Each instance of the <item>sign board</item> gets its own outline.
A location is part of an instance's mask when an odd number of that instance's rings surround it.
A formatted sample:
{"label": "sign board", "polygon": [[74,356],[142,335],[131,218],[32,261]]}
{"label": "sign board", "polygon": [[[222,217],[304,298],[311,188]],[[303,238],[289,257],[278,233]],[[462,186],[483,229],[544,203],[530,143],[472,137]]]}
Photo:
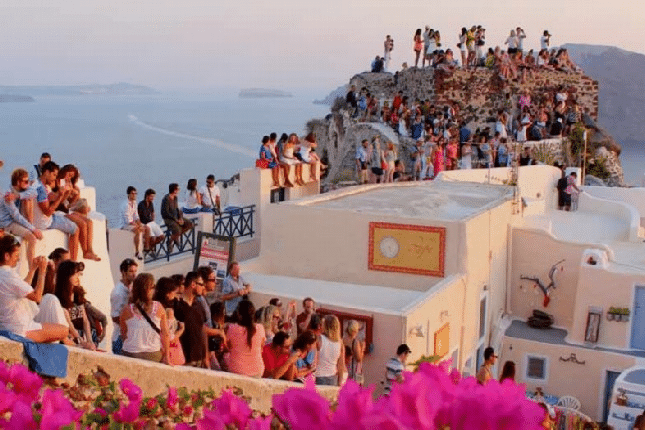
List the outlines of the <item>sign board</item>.
{"label": "sign board", "polygon": [[376,222],[370,222],[369,227],[369,245],[368,266],[370,270],[411,273],[422,275],[440,277],[444,277],[445,241],[446,230],[442,227],[436,227]]}
{"label": "sign board", "polygon": [[443,357],[448,354],[449,350],[449,323],[447,323],[434,333],[434,355],[436,356]]}
{"label": "sign board", "polygon": [[214,234],[202,232],[198,232],[197,242],[198,246],[195,256],[194,266],[193,270],[195,270],[200,266],[210,266],[216,274],[217,280],[217,288],[221,290],[221,285],[227,274],[228,264],[235,260],[235,250],[236,240],[234,237],[220,236]]}

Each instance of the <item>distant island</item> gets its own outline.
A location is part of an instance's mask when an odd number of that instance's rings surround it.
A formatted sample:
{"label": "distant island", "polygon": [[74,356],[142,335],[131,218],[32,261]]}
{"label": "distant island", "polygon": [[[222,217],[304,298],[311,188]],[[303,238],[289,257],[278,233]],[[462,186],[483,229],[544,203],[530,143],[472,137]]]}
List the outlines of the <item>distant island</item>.
{"label": "distant island", "polygon": [[0,94],[0,103],[13,102],[33,102],[35,101],[32,97],[28,96],[13,94]]}
{"label": "distant island", "polygon": [[18,94],[27,94],[32,97],[37,96],[45,96],[58,95],[62,96],[103,95],[143,95],[158,94],[158,92],[152,88],[140,85],[135,85],[121,82],[117,83],[104,85],[100,84],[61,86],[53,85],[31,86],[0,86],[0,92],[8,96],[18,96]]}
{"label": "distant island", "polygon": [[242,89],[239,94],[239,98],[278,98],[293,97],[293,94],[285,91],[272,89],[254,88],[247,89]]}

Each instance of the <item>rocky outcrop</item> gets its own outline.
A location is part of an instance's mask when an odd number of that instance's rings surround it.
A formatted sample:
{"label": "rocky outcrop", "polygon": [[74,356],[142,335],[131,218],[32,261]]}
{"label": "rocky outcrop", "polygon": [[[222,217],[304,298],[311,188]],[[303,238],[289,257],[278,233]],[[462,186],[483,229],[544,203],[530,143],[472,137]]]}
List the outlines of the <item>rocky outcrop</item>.
{"label": "rocky outcrop", "polygon": [[[472,131],[486,127],[493,127],[497,111],[511,104],[516,107],[519,95],[527,89],[531,95],[534,104],[553,99],[556,90],[565,91],[584,111],[588,110],[591,123],[598,120],[598,82],[583,74],[569,74],[551,71],[541,71],[521,82],[501,80],[497,74],[490,70],[465,71],[459,70],[452,73],[436,72],[430,69],[409,68],[396,74],[386,73],[360,73],[351,78],[350,85],[355,85],[357,89],[365,89],[381,101],[392,100],[400,90],[412,100],[429,100],[438,107],[454,103],[460,111],[460,115]],[[396,145],[399,156],[405,163],[408,159],[409,150],[414,144],[411,139],[399,138],[389,126],[379,123],[366,123],[350,118],[346,110],[337,105],[324,120],[311,121],[307,127],[317,135],[320,149],[330,165],[327,183],[335,183],[355,179],[355,150],[363,139],[370,139],[377,134],[381,135],[383,142],[391,141]],[[589,148],[592,154],[603,148],[602,161],[610,174],[603,180],[612,185],[623,185],[622,168],[619,161],[620,147],[605,130],[597,128],[590,131]],[[565,160],[562,143],[556,143],[546,143],[544,149],[555,161]]]}

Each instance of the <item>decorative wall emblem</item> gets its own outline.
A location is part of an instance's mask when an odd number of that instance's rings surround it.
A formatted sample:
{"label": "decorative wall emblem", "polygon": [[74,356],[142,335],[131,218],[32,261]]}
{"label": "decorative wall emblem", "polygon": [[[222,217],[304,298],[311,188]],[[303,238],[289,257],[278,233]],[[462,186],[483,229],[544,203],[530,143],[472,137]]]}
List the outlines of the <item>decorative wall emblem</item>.
{"label": "decorative wall emblem", "polygon": [[542,282],[539,277],[530,277],[522,275],[521,274],[520,279],[533,281],[537,287],[539,287],[543,294],[544,295],[543,306],[547,307],[550,301],[550,294],[551,290],[556,288],[555,283],[555,274],[558,270],[562,271],[563,267],[557,267],[566,260],[563,259],[553,265],[550,270],[548,275],[550,282],[546,287]]}
{"label": "decorative wall emblem", "polygon": [[402,224],[371,222],[369,226],[369,245],[368,266],[370,270],[411,273],[429,276],[444,277],[445,239],[445,228]]}

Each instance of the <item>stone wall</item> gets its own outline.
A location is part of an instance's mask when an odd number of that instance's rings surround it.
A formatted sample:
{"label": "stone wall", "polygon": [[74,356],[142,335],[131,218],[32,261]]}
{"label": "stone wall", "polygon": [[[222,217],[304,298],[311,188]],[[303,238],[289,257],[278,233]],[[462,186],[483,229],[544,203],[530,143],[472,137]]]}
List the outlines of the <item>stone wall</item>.
{"label": "stone wall", "polygon": [[[73,347],[69,349],[69,357],[67,365],[67,377],[58,381],[73,385],[80,373],[88,373],[100,366],[108,373],[114,382],[126,378],[130,379],[142,389],[145,396],[154,396],[167,392],[167,386],[185,387],[189,390],[206,389],[212,388],[216,393],[233,386],[242,390],[244,396],[249,399],[251,408],[268,414],[271,410],[272,395],[281,393],[291,387],[303,385],[284,381],[251,378],[231,373],[181,366],[170,366],[148,361],[114,355],[110,353],[91,351]],[[0,337],[0,357],[5,360],[27,364],[24,358],[22,344]],[[337,387],[316,387],[319,393],[332,401],[336,399],[338,391]]]}

